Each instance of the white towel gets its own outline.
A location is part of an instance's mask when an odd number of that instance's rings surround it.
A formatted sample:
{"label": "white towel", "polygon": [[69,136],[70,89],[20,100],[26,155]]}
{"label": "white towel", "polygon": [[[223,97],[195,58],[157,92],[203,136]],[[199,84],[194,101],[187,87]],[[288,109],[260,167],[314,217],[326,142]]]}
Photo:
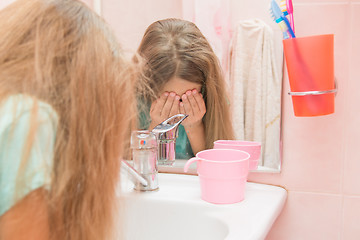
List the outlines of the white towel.
{"label": "white towel", "polygon": [[272,29],[260,19],[251,19],[239,23],[235,30],[231,45],[230,62],[230,74],[231,98],[233,118],[233,123],[235,131],[235,135],[238,140],[257,141],[262,142],[262,156],[259,162],[259,165],[278,169],[280,158],[280,130],[281,90],[282,80],[276,65],[274,49],[274,38]]}

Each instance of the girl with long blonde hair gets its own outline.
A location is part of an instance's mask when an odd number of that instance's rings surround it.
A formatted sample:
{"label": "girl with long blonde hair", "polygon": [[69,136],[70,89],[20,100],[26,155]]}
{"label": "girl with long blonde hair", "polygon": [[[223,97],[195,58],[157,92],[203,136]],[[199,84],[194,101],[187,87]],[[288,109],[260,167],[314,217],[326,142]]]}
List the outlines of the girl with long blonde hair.
{"label": "girl with long blonde hair", "polygon": [[102,19],[78,0],[19,0],[0,11],[0,216],[0,240],[16,239],[107,240],[114,236],[117,203],[115,189],[119,179],[119,158],[122,154],[128,127],[134,111],[132,81],[128,67],[122,56],[115,38]]}
{"label": "girl with long blonde hair", "polygon": [[193,22],[177,19],[165,19],[153,23],[147,28],[137,52],[144,60],[144,67],[143,78],[148,81],[150,88],[150,93],[145,97],[145,101],[150,102],[151,106],[148,110],[148,116],[141,117],[142,127],[151,129],[170,116],[179,113],[183,113],[189,115],[183,122],[179,130],[179,135],[176,145],[176,158],[187,159],[202,150],[213,147],[213,141],[220,139],[233,139],[234,135],[229,110],[229,102],[226,94],[225,83],[219,62],[209,43]]}

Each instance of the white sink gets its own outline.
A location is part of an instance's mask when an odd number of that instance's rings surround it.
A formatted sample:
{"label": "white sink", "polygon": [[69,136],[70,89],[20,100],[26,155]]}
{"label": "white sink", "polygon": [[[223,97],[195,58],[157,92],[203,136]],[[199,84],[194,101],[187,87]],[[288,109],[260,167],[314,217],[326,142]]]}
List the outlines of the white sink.
{"label": "white sink", "polygon": [[248,240],[256,240],[265,238],[273,223],[280,213],[285,202],[287,193],[283,188],[268,185],[252,183],[247,183],[245,193],[245,198],[242,202],[234,204],[220,205],[212,204],[201,200],[199,180],[198,176],[159,173],[159,182],[160,190],[153,192],[137,192],[133,190],[133,184],[126,180],[126,176],[122,176],[122,190],[119,197],[122,201],[124,219],[122,227],[126,240],[229,240],[237,239]]}

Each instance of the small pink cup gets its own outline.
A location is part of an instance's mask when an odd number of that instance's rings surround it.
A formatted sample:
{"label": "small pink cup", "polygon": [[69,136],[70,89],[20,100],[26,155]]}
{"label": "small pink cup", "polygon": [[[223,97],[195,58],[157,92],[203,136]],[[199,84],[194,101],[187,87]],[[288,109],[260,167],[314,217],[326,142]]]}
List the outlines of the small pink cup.
{"label": "small pink cup", "polygon": [[249,170],[256,170],[258,166],[258,162],[261,154],[261,144],[260,142],[248,141],[228,140],[218,140],[214,142],[214,149],[232,149],[241,150],[246,152],[250,154],[249,163]]}
{"label": "small pink cup", "polygon": [[186,173],[191,163],[198,161],[197,170],[200,179],[201,191],[201,198],[208,202],[218,204],[227,204],[239,202],[244,199],[246,182],[249,169],[249,154],[243,151],[231,149],[209,149],[197,153],[196,157],[189,159],[185,165],[184,170]]}

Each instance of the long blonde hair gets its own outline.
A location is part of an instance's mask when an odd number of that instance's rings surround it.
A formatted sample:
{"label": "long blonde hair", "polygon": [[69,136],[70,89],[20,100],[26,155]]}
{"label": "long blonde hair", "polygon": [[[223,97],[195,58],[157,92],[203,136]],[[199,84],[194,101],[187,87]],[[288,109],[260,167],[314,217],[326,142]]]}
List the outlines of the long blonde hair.
{"label": "long blonde hair", "polygon": [[0,12],[0,101],[13,94],[26,94],[51,105],[59,117],[54,156],[53,176],[49,198],[49,215],[52,239],[84,239],[89,240],[110,239],[113,228],[116,202],[115,189],[119,179],[120,156],[123,152],[122,147],[125,143],[126,133],[136,106],[133,97],[132,77],[115,38],[102,19],[78,0],[19,0]]}
{"label": "long blonde hair", "polygon": [[229,101],[226,95],[225,81],[224,81],[219,62],[209,43],[194,23],[188,21],[177,19],[165,19],[153,23],[147,28],[140,45],[138,49],[138,54],[145,60],[143,77],[147,79],[153,94],[149,94],[149,99],[153,95],[157,96],[165,84],[174,77],[178,77],[189,81],[203,85],[203,93],[207,111],[203,119],[206,137],[206,148],[212,148],[214,140],[223,139],[233,139],[234,135],[229,112]]}

